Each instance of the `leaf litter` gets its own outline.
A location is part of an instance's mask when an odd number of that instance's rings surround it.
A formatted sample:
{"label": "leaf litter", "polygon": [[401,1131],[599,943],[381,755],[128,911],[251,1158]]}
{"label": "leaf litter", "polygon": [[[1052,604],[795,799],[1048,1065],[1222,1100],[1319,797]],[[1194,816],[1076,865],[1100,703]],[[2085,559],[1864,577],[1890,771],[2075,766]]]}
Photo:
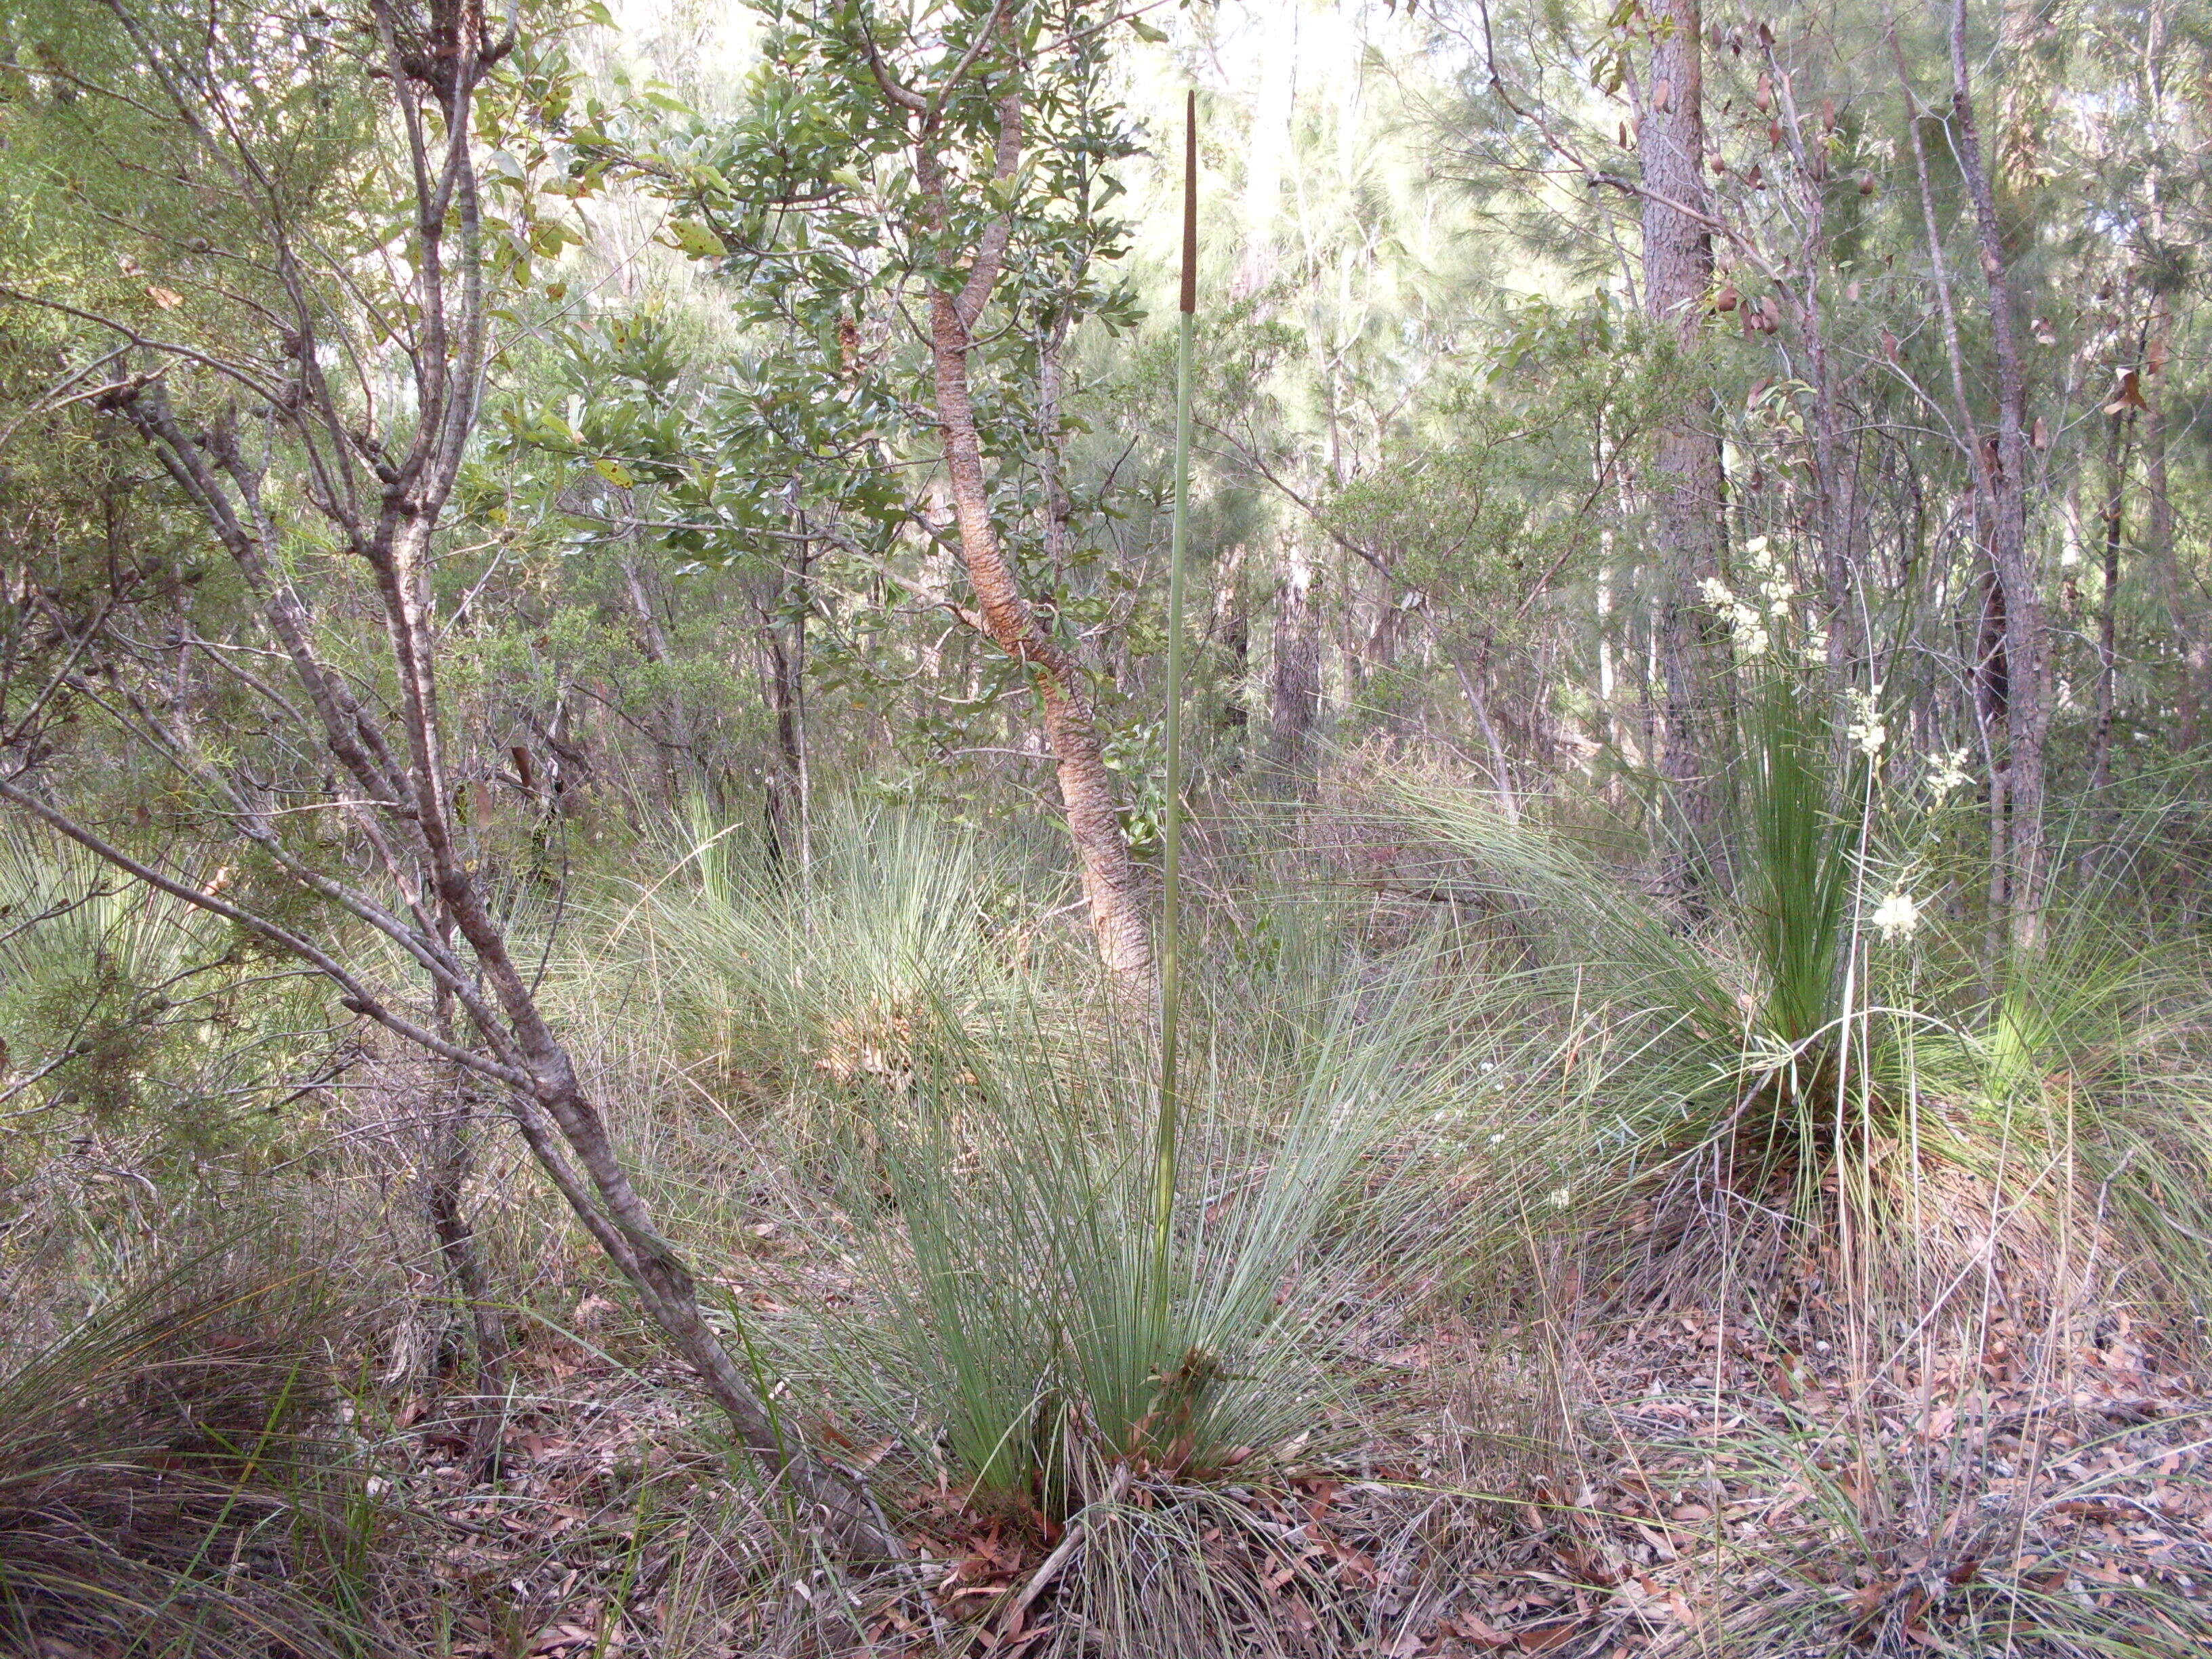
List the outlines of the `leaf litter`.
{"label": "leaf litter", "polygon": [[[1476,1332],[1413,1292],[1400,1315],[1377,1285],[1378,1310],[1341,1356],[1365,1441],[1352,1458],[1258,1457],[1235,1483],[1199,1489],[1151,1470],[1125,1480],[1113,1507],[1141,1525],[1196,1516],[1180,1537],[1218,1589],[1203,1621],[1213,1652],[1418,1659],[1510,1653],[1591,1659],[1684,1654],[2070,1654],[2212,1651],[2212,1408],[2205,1376],[2164,1364],[2154,1336],[2114,1320],[2066,1348],[1996,1316],[1973,1353],[1891,1365],[1859,1387],[1834,1346],[1728,1329],[1707,1313],[1651,1316],[1619,1332],[1577,1331],[1547,1360],[1535,1328]],[[847,1583],[781,1566],[754,1504],[748,1541],[715,1535],[744,1494],[676,1376],[539,1330],[516,1355],[517,1389],[488,1479],[458,1455],[465,1437],[435,1410],[402,1401],[386,1454],[408,1510],[435,1527],[439,1579],[457,1592],[443,1638],[453,1659],[548,1659],[676,1651],[682,1601],[722,1597],[725,1651],[1027,1656],[1097,1650],[1098,1582],[1084,1566],[1104,1528],[971,1511],[886,1440],[817,1415],[811,1430],[843,1457],[879,1470],[921,1569]],[[780,1306],[811,1293],[797,1282],[749,1298]]]}

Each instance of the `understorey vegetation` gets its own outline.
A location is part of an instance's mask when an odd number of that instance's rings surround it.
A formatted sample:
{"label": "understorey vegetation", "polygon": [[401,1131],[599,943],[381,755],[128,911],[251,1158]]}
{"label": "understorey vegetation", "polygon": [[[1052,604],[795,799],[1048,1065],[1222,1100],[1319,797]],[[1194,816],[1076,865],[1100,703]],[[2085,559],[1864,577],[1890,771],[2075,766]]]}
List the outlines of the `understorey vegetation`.
{"label": "understorey vegetation", "polygon": [[2194,1656],[2212,1649],[2212,1060],[2205,313],[2212,34],[2176,4],[1393,3],[568,0],[21,0],[0,12],[0,1659],[981,1659]]}

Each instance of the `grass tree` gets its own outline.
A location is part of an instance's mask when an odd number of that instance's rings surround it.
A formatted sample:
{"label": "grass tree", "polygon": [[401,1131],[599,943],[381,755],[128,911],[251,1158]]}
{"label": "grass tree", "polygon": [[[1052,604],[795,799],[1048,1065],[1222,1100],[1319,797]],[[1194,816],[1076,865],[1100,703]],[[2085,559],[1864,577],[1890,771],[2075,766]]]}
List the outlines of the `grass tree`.
{"label": "grass tree", "polygon": [[[438,673],[443,625],[433,579],[441,527],[469,458],[493,349],[498,293],[561,235],[496,138],[543,164],[547,111],[566,95],[559,64],[476,0],[428,6],[372,0],[343,28],[316,8],[237,0],[204,25],[152,7],[65,7],[69,92],[51,103],[47,182],[57,209],[85,225],[140,225],[122,259],[153,302],[91,310],[47,293],[28,242],[11,244],[8,297],[75,325],[71,355],[46,404],[86,405],[135,435],[233,571],[245,597],[231,637],[184,639],[222,684],[222,714],[154,694],[164,654],[122,635],[90,640],[37,693],[10,697],[0,798],[153,889],[211,914],[320,971],[351,1012],[448,1065],[461,1092],[501,1098],[541,1166],[769,1474],[841,1548],[862,1556],[902,1553],[860,1482],[805,1448],[772,1413],[758,1376],[709,1329],[689,1265],[663,1235],[618,1152],[606,1117],[546,1012],[458,823]],[[74,801],[52,757],[100,742],[167,773],[185,833],[163,848]],[[214,834],[234,843],[230,880],[202,880],[184,848]],[[272,37],[300,45],[280,76],[257,54]],[[416,971],[427,997],[367,964],[397,957]]]}
{"label": "grass tree", "polygon": [[916,1049],[909,1086],[877,1114],[866,1183],[885,1182],[894,1203],[854,1204],[884,1294],[846,1320],[827,1358],[838,1386],[901,1430],[918,1462],[940,1456],[974,1504],[1066,1518],[1141,1477],[1182,1485],[1272,1468],[1346,1419],[1328,1413],[1345,1388],[1337,1359],[1372,1242],[1349,1220],[1363,1165],[1408,1123],[1451,1101],[1467,1081],[1433,1023],[1436,954],[1417,943],[1370,977],[1291,961],[1254,974],[1226,994],[1193,998],[1194,1064],[1182,1086],[1192,1119],[1175,1151],[1186,1178],[1172,1201],[1173,1255],[1159,1253],[1157,1172],[1148,1141],[1158,1084],[1149,1046],[1076,1048],[1041,1031],[1029,1042],[983,1046],[951,1030]]}
{"label": "grass tree", "polygon": [[1814,680],[1824,670],[1816,630],[1791,614],[1779,557],[1762,542],[1746,555],[1769,582],[1749,599],[1713,581],[1705,592],[1750,663],[1738,693],[1741,715],[1729,833],[1736,881],[1699,931],[1686,931],[1661,907],[1626,892],[1570,839],[1507,816],[1469,792],[1400,781],[1391,791],[1407,816],[1466,860],[1476,884],[1509,899],[1532,963],[1521,983],[1636,1012],[1623,1022],[1649,1021],[1660,1037],[1637,1052],[1636,1073],[1649,1092],[1621,1144],[1708,1152],[1721,1185],[1744,1194],[1810,1197],[1840,1164],[1863,1164],[1875,1126],[1865,1112],[1866,996],[1856,917],[1870,836],[1869,765],[1887,738],[1876,695],[1852,693],[1846,743],[1836,743],[1829,707]]}

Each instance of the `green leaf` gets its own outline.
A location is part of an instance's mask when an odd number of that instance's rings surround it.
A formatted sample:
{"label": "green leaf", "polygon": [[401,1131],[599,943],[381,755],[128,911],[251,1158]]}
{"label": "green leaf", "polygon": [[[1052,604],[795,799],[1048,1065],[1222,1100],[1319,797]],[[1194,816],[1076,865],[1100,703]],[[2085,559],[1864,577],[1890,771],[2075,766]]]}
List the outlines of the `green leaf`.
{"label": "green leaf", "polygon": [[668,228],[676,246],[690,257],[696,258],[721,258],[727,252],[720,237],[707,226],[690,221],[677,221]]}
{"label": "green leaf", "polygon": [[608,458],[600,458],[593,461],[594,469],[618,489],[629,489],[635,487],[635,476],[619,461]]}

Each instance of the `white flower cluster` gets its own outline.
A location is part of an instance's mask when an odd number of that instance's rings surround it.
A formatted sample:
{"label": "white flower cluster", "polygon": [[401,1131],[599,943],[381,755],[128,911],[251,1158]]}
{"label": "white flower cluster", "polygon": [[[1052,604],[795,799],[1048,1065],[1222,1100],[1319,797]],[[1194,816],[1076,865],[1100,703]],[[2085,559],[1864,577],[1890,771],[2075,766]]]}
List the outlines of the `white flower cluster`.
{"label": "white flower cluster", "polygon": [[1928,775],[1927,785],[1932,797],[1940,801],[1969,781],[1970,776],[1967,768],[1968,750],[1961,747],[1937,757]]}
{"label": "white flower cluster", "polygon": [[1757,657],[1766,653],[1771,641],[1765,621],[1757,610],[1739,598],[1725,583],[1716,578],[1705,578],[1699,586],[1703,599],[1728,618],[1735,646],[1746,657]]}
{"label": "white flower cluster", "polygon": [[1846,728],[1846,738],[1859,752],[1870,759],[1878,758],[1888,736],[1878,706],[1881,688],[1879,682],[1865,691],[1854,689],[1848,692],[1854,718]]}
{"label": "white flower cluster", "polygon": [[1886,945],[1911,938],[1919,924],[1919,914],[1913,898],[1900,888],[1887,893],[1869,919]]}
{"label": "white flower cluster", "polygon": [[1790,605],[1800,591],[1789,579],[1780,557],[1771,551],[1767,537],[1751,538],[1745,546],[1746,557],[1757,578],[1759,592],[1769,617],[1780,619],[1790,615]]}
{"label": "white flower cluster", "polygon": [[[1715,577],[1700,580],[1700,597],[1727,618],[1736,648],[1748,659],[1765,655],[1773,647],[1773,623],[1788,619],[1800,591],[1790,578],[1782,557],[1772,550],[1768,538],[1759,536],[1747,542],[1743,554],[1755,582],[1752,592],[1741,595]],[[1826,630],[1812,629],[1807,642],[1810,655],[1815,662],[1825,657],[1827,643]]]}

